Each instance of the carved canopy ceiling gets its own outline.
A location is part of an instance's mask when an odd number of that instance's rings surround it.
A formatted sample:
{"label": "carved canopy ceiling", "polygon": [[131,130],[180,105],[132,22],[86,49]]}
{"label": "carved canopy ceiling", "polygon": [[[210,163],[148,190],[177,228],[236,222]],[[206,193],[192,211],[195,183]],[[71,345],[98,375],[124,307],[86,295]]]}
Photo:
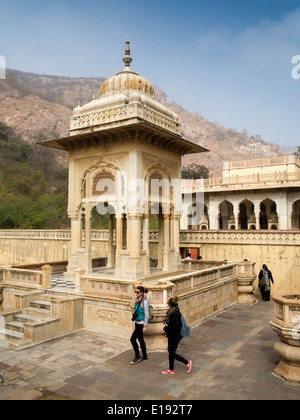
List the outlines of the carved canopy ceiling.
{"label": "carved canopy ceiling", "polygon": [[196,153],[206,152],[207,149],[186,140],[180,136],[173,134],[144,123],[140,123],[132,126],[96,131],[88,133],[79,134],[67,137],[39,142],[41,145],[70,152],[79,150],[105,146],[112,144],[124,143],[129,144],[136,142],[172,152],[181,155]]}

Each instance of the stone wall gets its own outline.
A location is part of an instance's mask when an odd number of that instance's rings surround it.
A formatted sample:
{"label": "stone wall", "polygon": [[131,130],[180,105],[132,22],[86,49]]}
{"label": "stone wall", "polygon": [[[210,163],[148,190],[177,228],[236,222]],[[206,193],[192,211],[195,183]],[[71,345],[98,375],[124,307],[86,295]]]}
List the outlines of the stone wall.
{"label": "stone wall", "polygon": [[[151,321],[147,330],[147,344],[149,349],[165,349],[166,345],[165,335],[163,331],[163,325],[168,307],[167,303],[170,297],[178,295],[181,310],[190,326],[197,325],[205,319],[223,311],[238,301],[238,294],[239,268],[237,264],[228,264],[201,270],[194,270],[171,275],[166,273],[158,278],[151,278],[143,281],[143,285],[149,290],[148,296],[151,306]],[[101,278],[91,275],[79,275],[76,284],[76,292],[84,298],[83,311],[83,327],[112,335],[117,335],[129,338],[132,332],[132,324],[131,320],[134,304],[134,292],[137,282],[133,280],[124,280]]]}
{"label": "stone wall", "polygon": [[[0,230],[0,266],[13,266],[43,264],[46,262],[60,262],[67,261],[70,252],[71,238],[71,234],[70,230]],[[92,246],[93,258],[107,256],[108,244],[108,235],[107,231],[94,231],[92,238]]]}
{"label": "stone wall", "polygon": [[[256,262],[256,269],[257,273],[264,262],[273,273],[275,282],[272,293],[299,291],[300,265],[300,231],[278,231],[274,232],[262,231],[182,231],[180,235],[180,245],[182,249],[199,248],[203,260],[220,261],[224,260],[233,261],[241,261],[245,259]],[[46,263],[50,261],[62,261],[67,260],[70,246],[70,231],[34,231],[0,230],[0,265],[7,266],[32,263]],[[108,244],[108,231],[92,231],[92,244],[93,258],[107,256]],[[158,238],[158,232],[152,231],[150,235],[150,253],[152,258],[157,258]]]}
{"label": "stone wall", "polygon": [[[294,292],[299,291],[300,265],[300,232],[296,231],[276,231],[278,232],[258,231],[249,232],[241,231],[187,231],[181,233],[181,246],[185,248],[200,248],[200,254],[204,260],[214,260],[241,261],[246,260],[256,262],[256,272],[258,274],[262,264],[266,264],[273,273],[275,284],[272,289],[273,293],[282,292]],[[258,287],[257,280],[254,285]]]}

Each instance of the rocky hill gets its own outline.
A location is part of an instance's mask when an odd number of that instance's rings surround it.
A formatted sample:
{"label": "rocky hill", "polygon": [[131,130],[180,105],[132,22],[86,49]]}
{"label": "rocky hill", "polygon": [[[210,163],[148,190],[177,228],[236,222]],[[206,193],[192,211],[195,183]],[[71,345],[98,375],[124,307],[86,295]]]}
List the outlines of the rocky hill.
{"label": "rocky hill", "polygon": [[[92,100],[93,96],[99,97],[99,88],[105,78],[74,78],[40,75],[12,70],[8,70],[6,80],[0,80],[0,121],[13,128],[17,134],[27,141],[32,144],[39,140],[68,135],[69,121],[73,108],[77,106],[78,99],[82,105]],[[156,87],[156,99],[164,102],[164,105],[173,110],[179,115],[179,120],[182,126],[182,134],[186,139],[201,145],[210,150],[210,152],[198,155],[184,156],[183,166],[193,162],[209,167],[212,175],[221,174],[223,162],[227,160],[238,160],[280,156],[287,154],[277,145],[264,142],[258,135],[254,137],[219,125],[203,118],[200,114],[188,111],[175,103],[168,103],[166,94],[160,89]],[[67,161],[66,153],[56,152],[56,158],[64,166]]]}

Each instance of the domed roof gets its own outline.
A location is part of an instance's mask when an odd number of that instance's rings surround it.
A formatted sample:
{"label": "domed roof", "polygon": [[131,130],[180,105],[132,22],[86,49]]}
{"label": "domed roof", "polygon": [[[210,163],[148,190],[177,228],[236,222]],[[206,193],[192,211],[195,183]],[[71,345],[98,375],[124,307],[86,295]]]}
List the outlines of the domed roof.
{"label": "domed roof", "polygon": [[121,93],[128,95],[134,92],[138,92],[148,96],[154,99],[154,88],[150,82],[146,79],[130,69],[130,65],[132,61],[132,58],[130,54],[130,43],[128,40],[126,43],[125,55],[123,59],[125,65],[125,69],[114,76],[108,79],[101,85],[100,90],[100,97],[110,96]]}

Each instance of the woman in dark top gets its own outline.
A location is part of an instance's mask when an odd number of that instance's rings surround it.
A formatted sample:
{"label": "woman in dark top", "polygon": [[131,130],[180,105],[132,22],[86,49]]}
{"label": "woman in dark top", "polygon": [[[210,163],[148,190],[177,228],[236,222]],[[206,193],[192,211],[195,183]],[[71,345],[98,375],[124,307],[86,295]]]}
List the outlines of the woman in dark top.
{"label": "woman in dark top", "polygon": [[259,274],[259,286],[263,301],[270,301],[271,283],[271,281],[274,285],[274,282],[273,277],[271,272],[268,268],[267,265],[263,264],[262,269]]}
{"label": "woman in dark top", "polygon": [[178,305],[178,298],[176,297],[170,299],[168,303],[169,309],[167,313],[167,317],[164,323],[164,331],[166,332],[168,339],[169,365],[169,369],[162,372],[164,374],[174,374],[174,363],[175,359],[179,361],[187,366],[187,372],[190,373],[192,369],[192,361],[184,359],[184,358],[176,353],[180,340],[181,342],[182,337],[180,333],[182,327],[181,314]]}

